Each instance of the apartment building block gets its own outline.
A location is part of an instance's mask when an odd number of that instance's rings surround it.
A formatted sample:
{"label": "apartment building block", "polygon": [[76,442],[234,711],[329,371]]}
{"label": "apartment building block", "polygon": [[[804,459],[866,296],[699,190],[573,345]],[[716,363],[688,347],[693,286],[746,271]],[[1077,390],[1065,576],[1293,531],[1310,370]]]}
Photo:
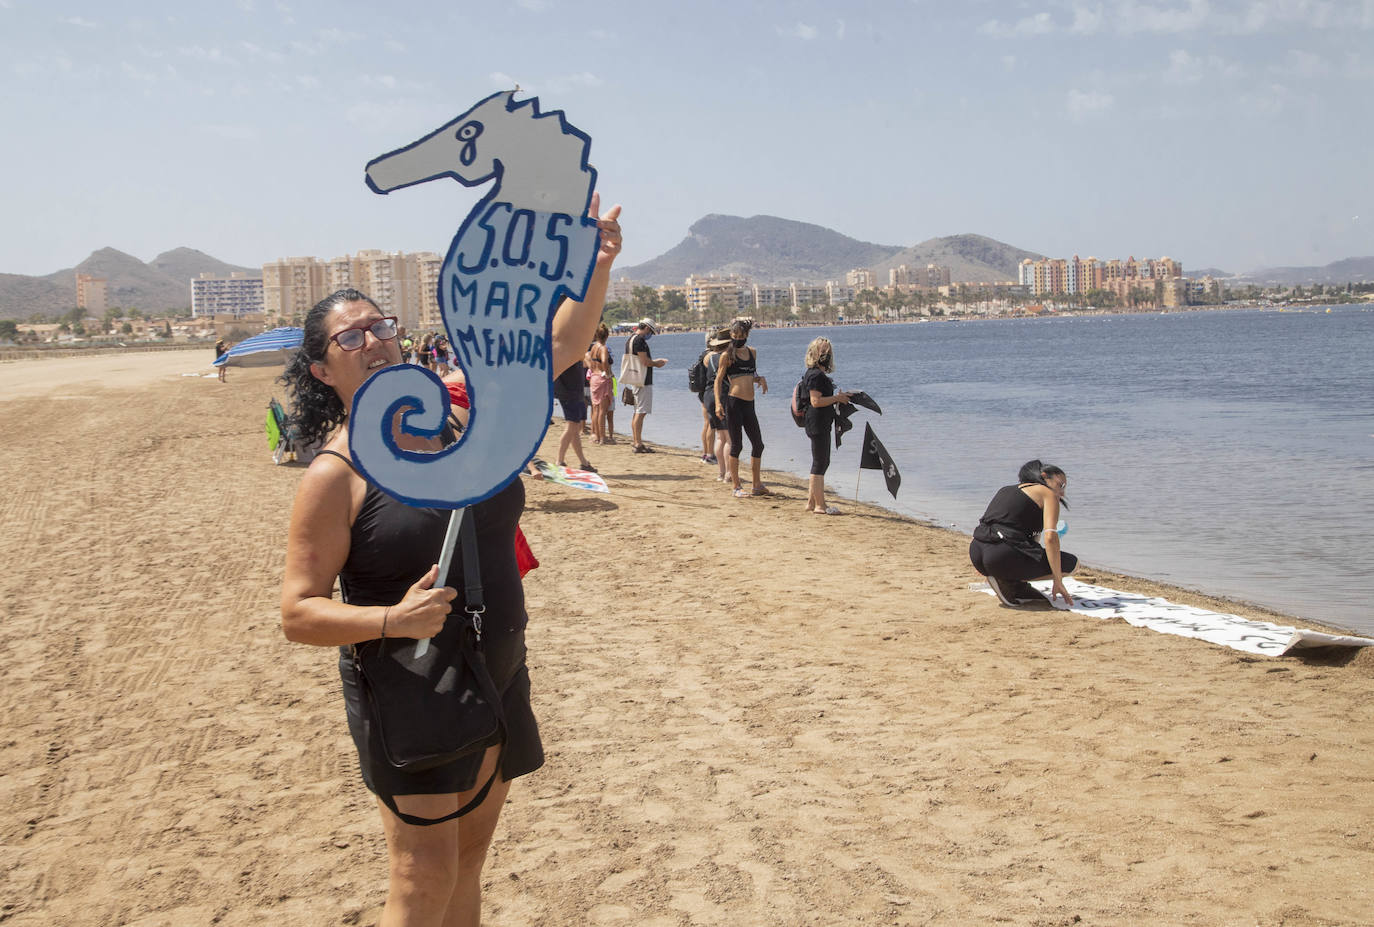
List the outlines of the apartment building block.
{"label": "apartment building block", "polygon": [[213,318],[226,315],[238,320],[248,316],[261,316],[264,311],[264,293],[263,278],[252,276],[244,272],[234,272],[226,277],[204,272],[191,282],[191,298],[192,317]]}
{"label": "apartment building block", "polygon": [[1124,261],[1117,259],[1102,261],[1090,256],[1084,260],[1075,255],[1072,259],[1023,259],[1018,268],[1018,284],[1028,289],[1032,295],[1070,295],[1103,289],[1121,296],[1152,288],[1155,282],[1183,278],[1182,264],[1168,257],[1139,261],[1132,256]]}
{"label": "apartment building block", "polygon": [[79,272],[76,276],[76,306],[86,310],[89,315],[96,316],[102,316],[107,308],[107,280]]}
{"label": "apartment building block", "polygon": [[755,284],[753,288],[753,304],[755,308],[791,306],[792,302],[791,286],[782,285],[763,285]]}
{"label": "apartment building block", "polygon": [[288,257],[264,264],[262,270],[263,298],[264,313],[270,318],[302,321],[313,306],[332,291],[327,285],[326,264],[312,257]]}
{"label": "apartment building block", "polygon": [[718,313],[712,308],[713,300],[730,316],[743,314],[754,304],[753,284],[747,279],[738,275],[719,277],[712,275],[703,277],[695,276],[687,278],[685,285],[685,294],[688,306],[699,318],[707,318]]}
{"label": "apartment building block", "polygon": [[876,272],[869,269],[852,269],[845,274],[845,284],[857,291],[867,289],[875,289],[879,286]]}

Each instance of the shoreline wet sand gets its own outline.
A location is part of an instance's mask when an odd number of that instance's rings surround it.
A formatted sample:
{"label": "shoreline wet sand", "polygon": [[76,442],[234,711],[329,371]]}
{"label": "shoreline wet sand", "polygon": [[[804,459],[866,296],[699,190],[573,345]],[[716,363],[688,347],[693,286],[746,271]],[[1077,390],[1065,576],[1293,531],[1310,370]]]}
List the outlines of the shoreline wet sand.
{"label": "shoreline wet sand", "polygon": [[[524,528],[542,565],[527,578],[531,674],[549,763],[513,786],[486,873],[487,925],[906,924],[1371,924],[1374,845],[1367,816],[1374,733],[1366,722],[1374,653],[1263,658],[1069,613],[1009,610],[975,590],[964,536],[841,499],[842,518],[806,515],[802,481],[777,475],[772,498],[737,500],[688,449],[633,456],[625,441],[586,450],[613,490],[605,496],[528,480]],[[262,425],[276,370],[231,370],[228,383],[180,374],[211,372],[202,350],[131,372],[102,371],[96,358],[72,373],[43,360],[0,366],[0,420],[11,440],[0,466],[8,492],[0,512],[0,639],[9,658],[3,708],[0,920],[14,925],[375,924],[385,894],[385,853],[377,813],[356,772],[331,651],[287,644],[276,611],[286,517],[301,468],[272,466]],[[1082,579],[1287,624],[1283,616],[1092,569],[1089,555]],[[555,459],[556,427],[540,456]]]}

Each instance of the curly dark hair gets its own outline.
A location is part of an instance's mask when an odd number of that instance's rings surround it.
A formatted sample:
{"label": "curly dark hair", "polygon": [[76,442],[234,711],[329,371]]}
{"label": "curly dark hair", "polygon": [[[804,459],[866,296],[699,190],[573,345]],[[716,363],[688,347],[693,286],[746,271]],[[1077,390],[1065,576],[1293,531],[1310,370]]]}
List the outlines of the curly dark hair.
{"label": "curly dark hair", "polygon": [[332,388],[315,377],[310,369],[311,363],[322,363],[329,344],[325,320],[331,312],[348,302],[363,301],[382,311],[370,297],[353,288],[345,288],[333,293],[312,307],[305,319],[303,343],[288,361],[284,372],[277,380],[285,386],[289,396],[289,425],[295,429],[298,441],[306,445],[323,442],[347,417],[348,411]]}

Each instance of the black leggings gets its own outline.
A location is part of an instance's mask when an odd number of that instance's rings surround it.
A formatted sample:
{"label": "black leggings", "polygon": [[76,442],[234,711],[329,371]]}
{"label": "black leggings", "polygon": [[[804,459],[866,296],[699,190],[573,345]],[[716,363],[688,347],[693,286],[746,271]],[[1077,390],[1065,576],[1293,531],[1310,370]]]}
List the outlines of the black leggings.
{"label": "black leggings", "polygon": [[812,461],[810,471],[810,475],[824,475],[828,468],[831,456],[830,437],[828,429],[819,434],[810,436]]}
{"label": "black leggings", "polygon": [[[969,553],[972,564],[981,575],[995,577],[1000,580],[1015,581],[1028,581],[1050,576],[1052,572],[1046,552],[1041,547],[1036,555],[1018,549],[1007,543],[986,543],[975,539],[970,544]],[[1078,564],[1078,558],[1072,554],[1061,550],[1060,557],[1061,572],[1065,575],[1071,574]]]}
{"label": "black leggings", "polygon": [[730,439],[730,456],[738,460],[742,446],[742,432],[748,436],[750,441],[751,457],[761,458],[764,445],[758,420],[756,415],[753,401],[731,396],[725,396],[726,421]]}

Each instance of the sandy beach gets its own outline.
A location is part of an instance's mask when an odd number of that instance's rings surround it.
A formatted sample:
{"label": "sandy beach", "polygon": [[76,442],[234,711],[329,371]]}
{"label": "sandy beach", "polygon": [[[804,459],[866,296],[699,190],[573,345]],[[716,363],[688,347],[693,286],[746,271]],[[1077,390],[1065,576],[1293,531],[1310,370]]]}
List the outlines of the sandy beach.
{"label": "sandy beach", "polygon": [[[1370,721],[1374,652],[1317,652],[1274,660],[1053,610],[1010,610],[972,589],[966,537],[842,500],[843,518],[807,516],[803,482],[779,475],[771,498],[736,500],[690,449],[633,456],[626,441],[586,450],[612,489],[606,496],[530,481],[523,527],[542,566],[527,577],[531,679],[549,762],[512,788],[485,877],[486,925],[1264,925],[1374,925],[1374,727]],[[0,426],[9,442],[0,464],[0,647],[6,658],[0,772],[0,924],[20,926],[375,925],[386,893],[385,848],[375,804],[358,779],[332,650],[287,644],[279,629],[278,601],[287,513],[303,468],[272,465],[262,422],[278,369],[232,370],[225,385],[210,377],[208,348],[196,351],[0,363]],[[1289,618],[1092,569],[1092,550],[1078,550],[1081,579],[1271,621]],[[541,456],[554,459],[560,420]]]}

